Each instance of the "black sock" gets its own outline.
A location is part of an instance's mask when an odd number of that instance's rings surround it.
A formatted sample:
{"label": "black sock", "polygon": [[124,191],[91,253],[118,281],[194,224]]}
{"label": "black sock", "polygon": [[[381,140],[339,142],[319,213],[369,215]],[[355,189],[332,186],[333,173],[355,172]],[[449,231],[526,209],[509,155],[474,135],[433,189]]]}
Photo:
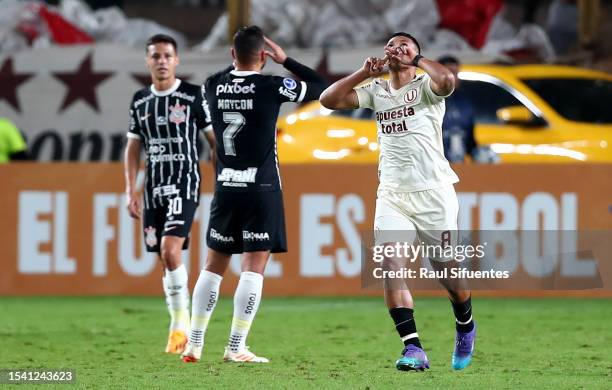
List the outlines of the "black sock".
{"label": "black sock", "polygon": [[[411,344],[416,346],[422,349],[418,336],[416,328],[416,324],[413,315],[413,309],[400,307],[401,308],[393,308],[389,310],[389,312],[394,322],[399,335],[402,339],[405,346]],[[404,338],[411,335],[415,335],[407,339]]]}
{"label": "black sock", "polygon": [[473,330],[474,326],[474,322],[472,316],[471,295],[465,302],[459,303],[454,303],[451,299],[451,302],[456,320],[456,327],[457,331],[462,332],[469,332]]}

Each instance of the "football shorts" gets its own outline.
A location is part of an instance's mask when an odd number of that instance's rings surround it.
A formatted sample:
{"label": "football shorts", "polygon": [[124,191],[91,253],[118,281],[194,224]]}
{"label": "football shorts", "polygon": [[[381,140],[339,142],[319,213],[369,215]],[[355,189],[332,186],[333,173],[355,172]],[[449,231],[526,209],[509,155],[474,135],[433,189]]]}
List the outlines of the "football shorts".
{"label": "football shorts", "polygon": [[[407,242],[412,244],[416,238],[423,244],[430,246],[439,246],[443,248],[456,245],[457,239],[458,200],[453,185],[452,184],[428,190],[412,192],[396,192],[385,190],[378,190],[374,224],[376,245],[395,242]],[[452,260],[441,255],[429,257],[432,260],[442,262]],[[441,253],[433,250],[428,253]]]}
{"label": "football shorts", "polygon": [[244,192],[216,191],[211,204],[210,219],[207,234],[207,246],[217,251],[229,254],[269,250],[273,253],[287,252],[284,210],[282,191],[262,191]]}

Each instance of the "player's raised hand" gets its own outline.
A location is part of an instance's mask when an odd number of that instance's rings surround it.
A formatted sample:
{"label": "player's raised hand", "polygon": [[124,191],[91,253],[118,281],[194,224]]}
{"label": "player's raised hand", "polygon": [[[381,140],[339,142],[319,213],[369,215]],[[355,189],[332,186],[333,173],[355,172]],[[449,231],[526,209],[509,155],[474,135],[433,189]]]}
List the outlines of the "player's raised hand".
{"label": "player's raised hand", "polygon": [[265,50],[265,54],[271,58],[275,62],[279,64],[283,64],[286,60],[287,56],[285,52],[282,47],[277,44],[267,37],[264,37],[265,43],[269,50]]}
{"label": "player's raised hand", "polygon": [[380,75],[386,72],[385,68],[385,64],[389,61],[387,55],[381,59],[376,57],[370,57],[365,60],[364,64],[362,69],[367,73],[368,77],[375,77]]}
{"label": "player's raised hand", "polygon": [[390,49],[389,47],[385,49],[386,56],[391,60],[397,61],[403,65],[409,66],[413,66],[412,62],[414,58],[419,54],[414,48],[406,44],[404,44],[399,47]]}
{"label": "player's raised hand", "polygon": [[140,197],[136,194],[132,193],[128,193],[127,196],[127,209],[130,216],[131,217],[136,219],[140,219],[141,215],[141,204]]}

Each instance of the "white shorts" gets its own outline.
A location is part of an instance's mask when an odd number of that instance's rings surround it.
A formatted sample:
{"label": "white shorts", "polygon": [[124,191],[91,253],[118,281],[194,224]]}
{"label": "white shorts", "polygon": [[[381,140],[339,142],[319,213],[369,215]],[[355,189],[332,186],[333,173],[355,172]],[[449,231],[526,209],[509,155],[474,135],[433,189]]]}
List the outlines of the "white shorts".
{"label": "white shorts", "polygon": [[[377,245],[397,241],[413,243],[418,236],[419,242],[430,246],[440,245],[444,247],[448,245],[456,246],[457,236],[458,201],[453,184],[434,189],[414,192],[396,192],[384,190],[379,190],[377,196],[374,226]],[[430,260],[442,261],[452,260],[443,256],[430,256]]]}

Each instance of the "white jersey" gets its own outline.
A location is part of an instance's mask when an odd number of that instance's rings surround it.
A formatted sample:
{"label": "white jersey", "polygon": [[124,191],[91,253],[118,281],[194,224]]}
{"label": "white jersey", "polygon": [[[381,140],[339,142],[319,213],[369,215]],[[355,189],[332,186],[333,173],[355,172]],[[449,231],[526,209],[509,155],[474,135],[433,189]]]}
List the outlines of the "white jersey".
{"label": "white jersey", "polygon": [[400,89],[392,92],[388,81],[383,79],[375,79],[371,82],[356,89],[360,107],[374,109],[380,147],[379,168],[379,189],[400,192],[411,192],[427,190],[458,182],[458,177],[451,168],[444,155],[442,136],[442,123],[445,111],[444,97],[436,95],[432,90],[430,84],[431,78],[426,74],[418,76],[412,81]]}

